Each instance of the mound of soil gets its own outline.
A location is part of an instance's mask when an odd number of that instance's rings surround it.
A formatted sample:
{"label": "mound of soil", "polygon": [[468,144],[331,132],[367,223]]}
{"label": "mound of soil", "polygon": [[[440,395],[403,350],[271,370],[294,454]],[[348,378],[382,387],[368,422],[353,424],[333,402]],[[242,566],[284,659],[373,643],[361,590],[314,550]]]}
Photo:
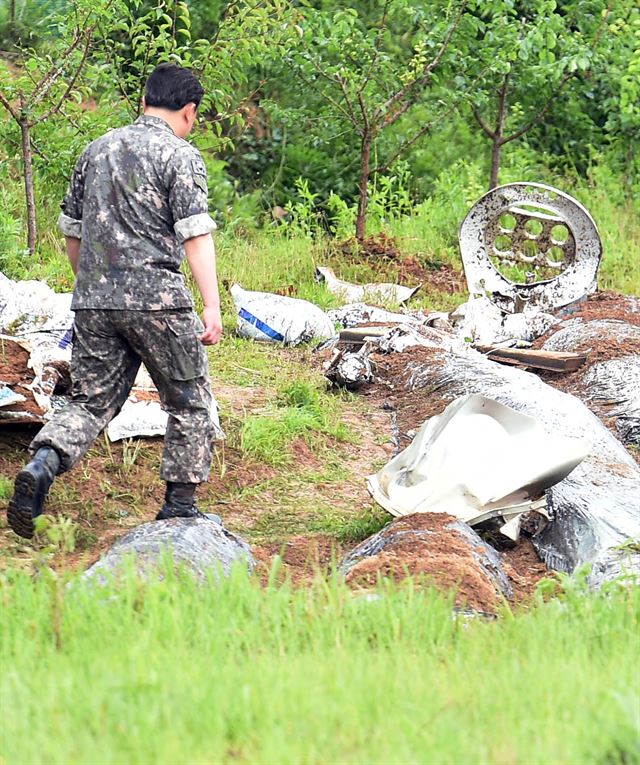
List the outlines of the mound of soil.
{"label": "mound of soil", "polygon": [[[604,291],[588,295],[585,300],[576,305],[563,311],[563,318],[579,318],[585,321],[600,319],[617,319],[640,327],[640,298],[624,295],[610,291]],[[556,331],[557,327],[549,332],[547,336]]]}
{"label": "mound of soil", "polygon": [[461,293],[466,293],[467,285],[463,274],[448,264],[427,263],[426,265],[421,264],[416,257],[408,257],[397,261],[395,265],[398,282],[404,284],[422,284],[425,291],[432,292],[443,292],[448,294]]}
{"label": "mound of soil", "polygon": [[[10,421],[14,423],[21,421],[20,414],[24,414],[24,422],[39,422],[41,417],[44,413],[35,401],[31,390],[27,386],[34,380],[34,372],[28,368],[29,353],[13,340],[2,339],[0,343],[0,381],[11,387],[14,392],[23,395],[27,400],[3,408],[3,410],[18,413]],[[0,417],[0,425],[3,421]]]}
{"label": "mound of soil", "polygon": [[484,548],[479,542],[476,550],[456,528],[457,518],[439,513],[421,513],[403,517],[393,521],[383,534],[388,534],[388,539],[377,553],[363,557],[349,568],[346,579],[349,584],[356,587],[374,587],[381,577],[400,581],[410,576],[445,593],[454,592],[456,606],[486,613],[495,613],[503,597],[496,579],[487,567],[479,562],[486,553]]}

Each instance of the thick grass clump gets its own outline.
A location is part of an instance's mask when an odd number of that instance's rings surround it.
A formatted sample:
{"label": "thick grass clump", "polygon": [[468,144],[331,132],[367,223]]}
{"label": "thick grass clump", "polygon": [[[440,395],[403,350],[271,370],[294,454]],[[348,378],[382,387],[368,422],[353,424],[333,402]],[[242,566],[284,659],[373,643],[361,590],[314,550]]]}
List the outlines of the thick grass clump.
{"label": "thick grass clump", "polygon": [[131,575],[105,589],[74,580],[72,586],[46,572],[36,580],[16,571],[0,579],[3,614],[0,624],[0,705],[2,709],[1,762],[7,765],[34,763],[343,763],[565,763],[626,765],[639,762],[637,665],[639,592],[636,588],[589,595],[578,580],[561,598],[538,604],[528,612],[490,622],[452,617],[451,603],[432,591],[381,584],[375,596],[354,594],[336,579],[307,590],[293,590],[287,585],[262,587],[240,570],[219,585],[199,583],[168,570],[164,581],[142,582]]}
{"label": "thick grass clump", "polygon": [[340,441],[350,440],[349,428],[340,420],[339,403],[313,385],[303,381],[295,381],[286,386],[279,394],[273,403],[268,405],[261,413],[249,415],[243,421],[240,436],[241,447],[245,453],[272,465],[282,465],[290,463],[293,457],[289,447],[296,438],[301,438],[313,444],[316,435],[322,434]]}

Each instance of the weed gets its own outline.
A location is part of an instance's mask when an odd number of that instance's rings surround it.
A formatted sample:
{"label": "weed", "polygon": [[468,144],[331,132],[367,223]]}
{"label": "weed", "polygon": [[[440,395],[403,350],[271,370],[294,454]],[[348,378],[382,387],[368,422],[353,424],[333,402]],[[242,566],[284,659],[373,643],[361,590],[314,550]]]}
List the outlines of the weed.
{"label": "weed", "polygon": [[9,499],[13,493],[13,481],[5,476],[0,476],[0,501],[4,501]]}
{"label": "weed", "polygon": [[77,524],[68,517],[61,514],[56,516],[48,515],[41,515],[35,519],[36,535],[36,541],[42,543],[41,552],[45,558],[61,553],[65,554],[75,551],[76,541]]}
{"label": "weed", "polygon": [[134,466],[135,466],[139,456],[142,444],[141,439],[132,439],[124,439],[122,443],[122,460],[120,472],[124,478],[129,478],[132,474]]}

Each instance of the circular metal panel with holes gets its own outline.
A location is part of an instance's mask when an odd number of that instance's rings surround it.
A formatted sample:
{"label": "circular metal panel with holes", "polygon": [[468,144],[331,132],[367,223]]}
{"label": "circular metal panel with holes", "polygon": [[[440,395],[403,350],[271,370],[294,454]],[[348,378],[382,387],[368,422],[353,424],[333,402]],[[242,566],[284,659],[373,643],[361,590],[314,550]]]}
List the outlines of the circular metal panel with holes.
{"label": "circular metal panel with holes", "polygon": [[[486,295],[505,312],[512,313],[530,310],[553,311],[578,300],[596,289],[597,274],[602,252],[601,240],[595,223],[585,208],[570,196],[552,187],[533,183],[513,183],[495,188],[483,196],[470,210],[460,228],[460,249],[470,295]],[[508,269],[509,277],[501,272]]]}

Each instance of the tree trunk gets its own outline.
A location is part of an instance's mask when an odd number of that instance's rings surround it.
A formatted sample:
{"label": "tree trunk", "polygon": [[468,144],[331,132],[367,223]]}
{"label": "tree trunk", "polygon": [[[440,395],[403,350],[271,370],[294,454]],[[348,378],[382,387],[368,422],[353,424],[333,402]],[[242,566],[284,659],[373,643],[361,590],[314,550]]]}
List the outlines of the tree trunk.
{"label": "tree trunk", "polygon": [[361,150],[361,164],[358,206],[356,221],[356,237],[359,242],[363,242],[366,234],[366,218],[368,199],[368,184],[370,173],[370,154],[371,150],[372,136],[369,132],[365,131],[362,139]]}
{"label": "tree trunk", "polygon": [[489,190],[495,188],[499,182],[499,176],[501,157],[501,150],[504,143],[503,137],[507,112],[507,94],[508,90],[509,74],[507,73],[504,77],[503,82],[498,95],[498,110],[496,120],[495,129],[492,134],[491,172]]}
{"label": "tree trunk", "polygon": [[27,120],[23,118],[20,122],[21,135],[22,141],[23,171],[27,212],[28,242],[29,253],[33,254],[35,250],[37,238],[36,209],[33,176],[32,151],[30,141],[30,126]]}
{"label": "tree trunk", "polygon": [[495,188],[499,183],[499,177],[502,143],[501,136],[495,135],[492,143],[491,164],[491,170],[489,190]]}

